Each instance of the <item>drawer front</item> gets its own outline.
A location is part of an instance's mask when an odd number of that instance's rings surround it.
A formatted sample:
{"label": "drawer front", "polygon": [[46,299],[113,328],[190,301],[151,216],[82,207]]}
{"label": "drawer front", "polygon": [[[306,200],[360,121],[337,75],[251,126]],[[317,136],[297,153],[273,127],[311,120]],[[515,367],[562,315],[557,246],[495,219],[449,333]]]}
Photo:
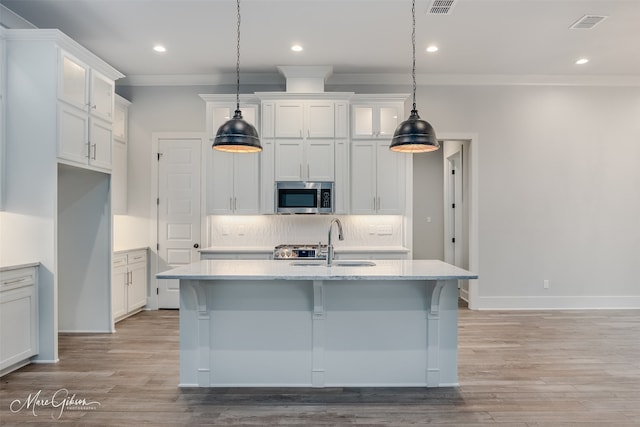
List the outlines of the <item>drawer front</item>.
{"label": "drawer front", "polygon": [[36,282],[36,268],[31,267],[29,268],[21,268],[0,273],[0,291],[6,291],[26,286],[34,285]]}
{"label": "drawer front", "polygon": [[112,264],[113,268],[124,266],[126,266],[127,262],[127,255],[125,254],[121,254],[117,255],[114,255],[112,259]]}
{"label": "drawer front", "polygon": [[145,249],[140,251],[135,251],[127,254],[127,263],[129,264],[142,262],[146,262],[147,256]]}

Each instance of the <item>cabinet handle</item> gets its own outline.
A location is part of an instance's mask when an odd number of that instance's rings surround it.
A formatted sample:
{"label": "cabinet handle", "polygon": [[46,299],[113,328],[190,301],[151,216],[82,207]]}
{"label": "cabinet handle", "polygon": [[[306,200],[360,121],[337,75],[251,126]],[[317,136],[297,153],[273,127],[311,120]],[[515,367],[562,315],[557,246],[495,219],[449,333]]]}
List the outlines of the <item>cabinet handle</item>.
{"label": "cabinet handle", "polygon": [[374,195],[373,200],[373,210],[376,211],[376,198]]}
{"label": "cabinet handle", "polygon": [[235,197],[232,199],[234,200],[233,203],[233,207],[234,213],[237,209],[237,198]]}
{"label": "cabinet handle", "polygon": [[377,209],[379,212],[381,204],[381,200],[380,197],[377,197]]}
{"label": "cabinet handle", "polygon": [[92,160],[96,160],[96,156],[97,146],[95,142],[94,144],[92,144],[93,149],[93,153]]}
{"label": "cabinet handle", "polygon": [[95,104],[91,106],[92,111],[93,110],[96,110],[97,108],[97,107]]}
{"label": "cabinet handle", "polygon": [[303,178],[302,173],[302,164],[299,164],[299,175],[301,179]]}
{"label": "cabinet handle", "polygon": [[229,200],[229,208],[232,212],[233,210],[233,198],[230,197]]}
{"label": "cabinet handle", "polygon": [[88,142],[87,143],[87,152],[86,157],[88,160],[91,156],[91,145],[90,141]]}
{"label": "cabinet handle", "polygon": [[310,166],[308,162],[307,167],[307,179],[311,180],[310,179]]}
{"label": "cabinet handle", "polygon": [[19,283],[24,281],[28,279],[25,277],[21,277],[23,278],[13,279],[15,280],[10,280],[2,282],[3,285],[7,285]]}
{"label": "cabinet handle", "polygon": [[310,131],[308,128],[307,133],[307,137],[310,138]]}

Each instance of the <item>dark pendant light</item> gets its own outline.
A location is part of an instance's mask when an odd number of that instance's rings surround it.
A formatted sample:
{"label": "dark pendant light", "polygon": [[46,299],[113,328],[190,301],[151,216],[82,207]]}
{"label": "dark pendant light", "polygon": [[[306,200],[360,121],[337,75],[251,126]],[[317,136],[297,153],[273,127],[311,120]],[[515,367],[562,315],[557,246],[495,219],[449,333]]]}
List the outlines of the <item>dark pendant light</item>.
{"label": "dark pendant light", "polygon": [[413,107],[409,118],[398,126],[394,133],[390,147],[391,151],[410,153],[417,153],[435,151],[441,147],[436,137],[433,127],[426,121],[420,118],[416,107],[416,66],[415,17],[415,0],[412,0],[412,41],[413,57],[412,68],[413,90]]}
{"label": "dark pendant light", "polygon": [[237,0],[237,52],[236,75],[236,109],[233,118],[224,123],[218,130],[211,148],[221,151],[239,153],[250,153],[259,152],[262,150],[258,133],[254,126],[247,122],[243,119],[239,104],[240,68],[240,24],[241,20],[240,11],[240,0]]}

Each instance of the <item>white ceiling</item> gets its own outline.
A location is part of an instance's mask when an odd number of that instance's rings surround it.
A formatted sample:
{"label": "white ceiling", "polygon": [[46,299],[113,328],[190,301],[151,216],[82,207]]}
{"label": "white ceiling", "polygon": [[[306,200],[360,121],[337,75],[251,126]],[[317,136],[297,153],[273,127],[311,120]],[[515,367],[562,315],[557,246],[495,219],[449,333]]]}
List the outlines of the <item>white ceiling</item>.
{"label": "white ceiling", "polygon": [[[565,78],[633,78],[636,82],[640,76],[640,0],[457,0],[450,14],[437,16],[425,14],[432,0],[416,0],[417,50],[417,72],[423,78],[430,76],[468,78],[495,76],[559,76]],[[162,76],[196,81],[207,76],[232,76],[235,71],[236,25],[236,1],[227,0],[0,0],[0,3],[40,28],[58,28],[105,60],[134,81],[152,80],[151,76]],[[332,65],[335,75],[401,75],[410,77],[411,57],[411,0],[242,0],[241,68],[243,75],[276,74],[278,65]],[[593,29],[569,30],[572,24],[586,14],[607,15],[606,19]],[[157,54],[151,49],[156,42],[167,46],[167,53]],[[423,52],[428,44],[437,44],[441,50],[433,55]],[[293,42],[301,43],[306,50],[296,54],[289,49]],[[580,57],[590,57],[588,65],[578,66],[573,62]]]}

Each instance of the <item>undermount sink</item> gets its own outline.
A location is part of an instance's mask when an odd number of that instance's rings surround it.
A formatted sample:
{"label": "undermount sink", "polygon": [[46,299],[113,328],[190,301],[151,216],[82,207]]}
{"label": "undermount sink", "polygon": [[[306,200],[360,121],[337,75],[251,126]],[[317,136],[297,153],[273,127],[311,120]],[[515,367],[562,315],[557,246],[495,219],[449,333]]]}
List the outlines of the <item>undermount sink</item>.
{"label": "undermount sink", "polygon": [[[331,266],[338,267],[368,267],[377,265],[374,262],[357,260],[352,261],[346,260],[340,261],[334,261]],[[326,261],[294,261],[289,264],[295,266],[327,266]]]}

